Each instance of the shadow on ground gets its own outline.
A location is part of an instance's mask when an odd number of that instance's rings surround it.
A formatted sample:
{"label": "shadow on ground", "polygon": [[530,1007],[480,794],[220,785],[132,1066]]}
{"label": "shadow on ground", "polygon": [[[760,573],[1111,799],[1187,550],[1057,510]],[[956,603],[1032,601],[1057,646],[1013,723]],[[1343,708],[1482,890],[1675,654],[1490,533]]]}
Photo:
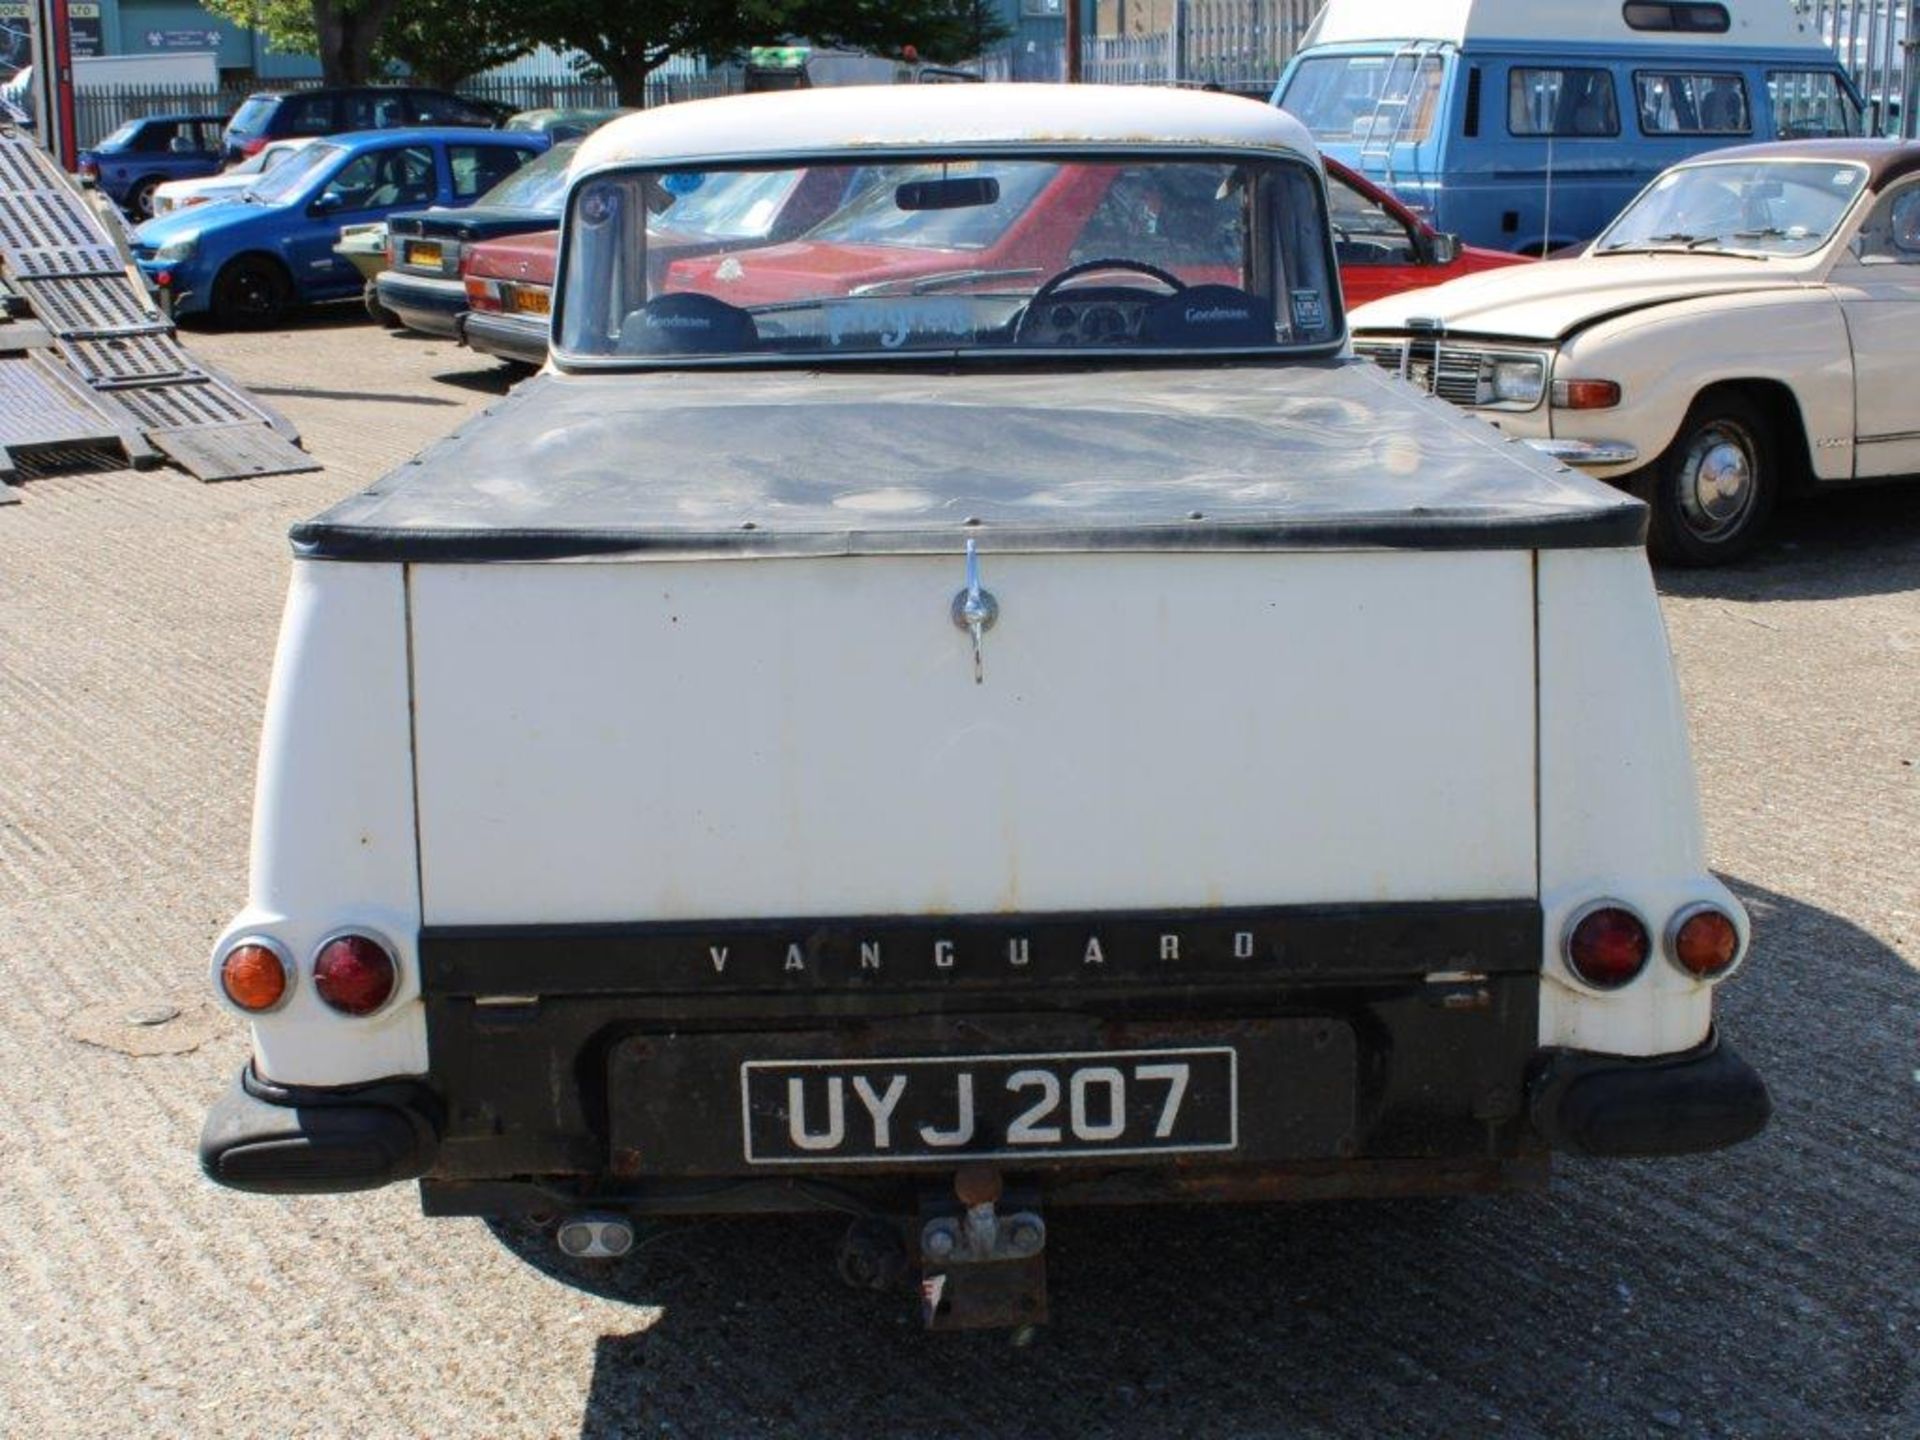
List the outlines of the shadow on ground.
{"label": "shadow on ground", "polygon": [[1776,512],[1770,533],[1754,556],[1738,564],[1707,571],[1662,567],[1656,573],[1659,589],[1666,595],[1757,601],[1820,600],[1920,590],[1920,482],[1896,482],[1826,493],[1784,504]]}
{"label": "shadow on ground", "polygon": [[[348,300],[296,305],[272,325],[272,330],[294,333],[337,330],[360,327],[376,330],[359,298]],[[189,339],[198,334],[217,332],[223,329],[205,313],[180,318],[176,323]]]}
{"label": "shadow on ground", "polygon": [[1778,1115],[1763,1138],[1729,1152],[1658,1162],[1562,1162],[1550,1194],[1492,1199],[1226,1209],[1055,1212],[1050,1241],[1053,1323],[1022,1348],[1002,1334],[925,1336],[908,1301],[841,1289],[832,1266],[842,1223],[831,1218],[689,1222],[646,1233],[643,1252],[608,1272],[572,1272],[537,1231],[501,1226],[496,1233],[526,1261],[584,1289],[659,1310],[642,1329],[600,1336],[581,1435],[1091,1436],[1138,1435],[1910,1436],[1920,1432],[1920,1247],[1912,1243],[1920,1192],[1913,1156],[1920,976],[1880,940],[1833,914],[1734,882],[1754,913],[1763,951],[1721,999],[1725,1033],[1770,1079]]}

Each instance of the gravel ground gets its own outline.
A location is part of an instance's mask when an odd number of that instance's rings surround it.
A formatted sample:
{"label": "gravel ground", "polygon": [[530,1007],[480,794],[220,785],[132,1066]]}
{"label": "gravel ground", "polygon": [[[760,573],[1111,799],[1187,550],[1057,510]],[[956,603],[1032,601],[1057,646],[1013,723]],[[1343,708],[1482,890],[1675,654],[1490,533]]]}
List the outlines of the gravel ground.
{"label": "gravel ground", "polygon": [[1736,572],[1661,577],[1700,765],[1714,862],[1756,911],[1760,953],[1722,1000],[1725,1029],[1773,1083],[1779,1114],[1764,1139],[1724,1154],[1660,1163],[1565,1163],[1544,1198],[1054,1216],[1052,1326],[1023,1348],[998,1335],[925,1337],[901,1305],[840,1290],[830,1271],[837,1228],[823,1222],[737,1221],[668,1227],[620,1270],[569,1286],[536,1236],[420,1217],[408,1187],[347,1199],[246,1199],[201,1181],[192,1154],[203,1110],[244,1057],[241,1030],[203,1001],[205,947],[243,896],[254,747],[287,566],[285,526],[364,483],[504,390],[504,375],[451,345],[380,333],[348,310],[260,336],[192,336],[192,345],[287,411],[328,468],[322,474],[208,487],[170,470],[33,480],[0,516],[0,982],[0,1434],[7,1436],[1173,1436],[1920,1436],[1920,1042],[1920,489],[1855,493],[1785,513],[1776,545]]}

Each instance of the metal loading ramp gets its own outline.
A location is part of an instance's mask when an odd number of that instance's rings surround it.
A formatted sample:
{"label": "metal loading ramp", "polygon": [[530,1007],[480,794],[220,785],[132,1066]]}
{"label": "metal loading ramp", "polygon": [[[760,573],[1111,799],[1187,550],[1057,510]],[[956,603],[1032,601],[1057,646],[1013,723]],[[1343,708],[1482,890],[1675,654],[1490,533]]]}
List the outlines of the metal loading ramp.
{"label": "metal loading ramp", "polygon": [[133,468],[148,468],[167,459],[204,482],[319,470],[320,466],[298,448],[298,433],[282,416],[191,355],[178,341],[172,321],[154,305],[101,217],[43,152],[15,132],[0,129],[0,483],[0,504],[17,501],[18,454],[33,453],[42,471],[58,471],[64,456],[93,457],[116,448]]}

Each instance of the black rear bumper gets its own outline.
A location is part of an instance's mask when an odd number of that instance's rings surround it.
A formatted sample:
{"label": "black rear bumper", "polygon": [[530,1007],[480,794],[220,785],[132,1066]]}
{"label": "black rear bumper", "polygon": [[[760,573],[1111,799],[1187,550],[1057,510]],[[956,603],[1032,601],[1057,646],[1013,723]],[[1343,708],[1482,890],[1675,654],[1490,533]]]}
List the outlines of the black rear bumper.
{"label": "black rear bumper", "polygon": [[[442,1183],[432,1179],[443,1127],[441,1101],[424,1081],[402,1079],[340,1090],[276,1086],[248,1070],[243,1070],[209,1113],[200,1144],[200,1164],[208,1177],[230,1188],[257,1193],[344,1193],[411,1179],[427,1179],[441,1214],[564,1205],[572,1186],[469,1176]],[[1695,1050],[1641,1059],[1555,1049],[1539,1054],[1529,1092],[1528,1114],[1534,1134],[1551,1149],[1593,1156],[1666,1156],[1720,1149],[1756,1136],[1771,1118],[1771,1097],[1759,1074],[1716,1034]],[[1056,1203],[1169,1200],[1332,1198],[1345,1195],[1473,1192],[1538,1182],[1538,1169],[1515,1155],[1505,1165],[1473,1165],[1467,1158],[1313,1160],[1236,1175],[1233,1166],[1183,1167],[1166,1175],[1083,1176],[1057,1186]],[[647,1198],[664,1211],[743,1208],[697,1185],[690,1205],[680,1183],[668,1182]],[[784,1204],[776,1194],[767,1208],[811,1208],[802,1186]]]}
{"label": "black rear bumper", "polygon": [[1535,1129],[1553,1149],[1592,1156],[1664,1156],[1715,1150],[1752,1138],[1764,1128],[1772,1113],[1771,1097],[1761,1076],[1715,1032],[1696,1050],[1637,1059],[1568,1050],[1543,1051],[1530,1091],[1530,1116]]}
{"label": "black rear bumper", "polygon": [[200,1167],[209,1178],[230,1188],[256,1193],[346,1193],[417,1178],[427,1172],[437,1151],[441,1111],[432,1091],[423,1083],[405,1079],[337,1089],[280,1086],[258,1078],[250,1067],[244,1068],[208,1113],[199,1145]]}

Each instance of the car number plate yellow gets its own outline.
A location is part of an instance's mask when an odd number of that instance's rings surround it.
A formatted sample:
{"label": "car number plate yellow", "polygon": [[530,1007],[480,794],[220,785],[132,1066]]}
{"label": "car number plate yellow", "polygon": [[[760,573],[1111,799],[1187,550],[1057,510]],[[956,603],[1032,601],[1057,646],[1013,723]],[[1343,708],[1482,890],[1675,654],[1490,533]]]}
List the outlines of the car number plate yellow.
{"label": "car number plate yellow", "polygon": [[443,257],[442,247],[437,243],[415,243],[408,246],[408,263],[437,267],[441,265]]}

